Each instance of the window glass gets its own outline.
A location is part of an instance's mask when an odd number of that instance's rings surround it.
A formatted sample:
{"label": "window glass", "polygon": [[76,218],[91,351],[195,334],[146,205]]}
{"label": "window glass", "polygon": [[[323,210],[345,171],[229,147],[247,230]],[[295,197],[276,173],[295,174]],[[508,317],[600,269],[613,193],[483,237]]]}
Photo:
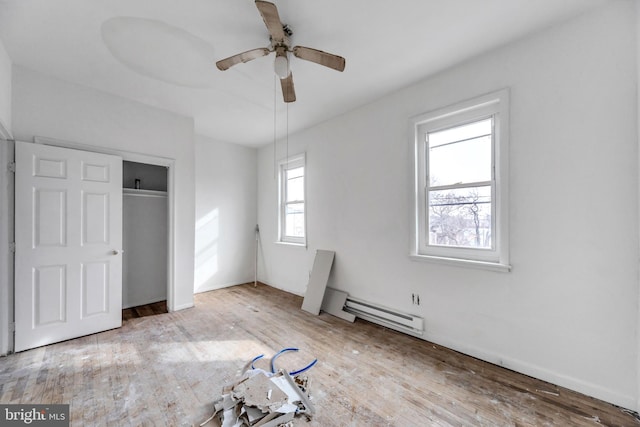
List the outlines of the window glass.
{"label": "window glass", "polygon": [[470,265],[502,271],[509,271],[508,208],[508,139],[509,93],[506,89],[424,114],[412,119],[414,130],[411,141],[414,158],[414,220],[411,225],[411,256],[416,259],[445,263]]}
{"label": "window glass", "polygon": [[427,135],[429,150],[428,154],[429,162],[429,177],[431,186],[443,186],[447,185],[489,181],[491,179],[492,149],[491,118],[482,121],[441,131],[428,133]]}
{"label": "window glass", "polygon": [[301,244],[306,244],[305,205],[305,159],[304,155],[299,155],[287,159],[281,162],[279,176],[280,183],[279,198],[279,241],[288,243]]}
{"label": "window glass", "polygon": [[299,201],[304,200],[304,170],[303,166],[298,168],[289,170],[286,171],[287,177],[287,202],[294,201]]}
{"label": "window glass", "polygon": [[487,248],[492,248],[492,213],[491,186],[482,186],[429,192],[429,204],[428,223],[429,241],[430,245]]}
{"label": "window glass", "polygon": [[286,207],[285,217],[286,229],[286,236],[300,237],[304,237],[304,203],[296,203],[294,204],[288,204]]}

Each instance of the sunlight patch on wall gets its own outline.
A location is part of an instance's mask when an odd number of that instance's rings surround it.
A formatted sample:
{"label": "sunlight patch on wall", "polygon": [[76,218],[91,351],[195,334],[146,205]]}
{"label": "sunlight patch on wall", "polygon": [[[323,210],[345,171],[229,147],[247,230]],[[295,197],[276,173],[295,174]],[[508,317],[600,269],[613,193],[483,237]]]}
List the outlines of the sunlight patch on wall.
{"label": "sunlight patch on wall", "polygon": [[216,208],[197,220],[196,224],[195,243],[195,265],[194,288],[196,292],[205,288],[208,282],[218,271],[218,251],[219,229],[219,210]]}

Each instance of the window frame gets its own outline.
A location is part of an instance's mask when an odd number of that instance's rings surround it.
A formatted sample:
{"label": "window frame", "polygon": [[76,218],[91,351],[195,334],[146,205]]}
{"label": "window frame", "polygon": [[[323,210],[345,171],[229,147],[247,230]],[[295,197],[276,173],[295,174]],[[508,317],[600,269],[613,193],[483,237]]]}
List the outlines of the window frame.
{"label": "window frame", "polygon": [[[507,88],[411,118],[411,149],[413,153],[413,205],[410,255],[412,259],[483,268],[499,271],[509,271],[508,204],[509,102],[509,92]],[[493,117],[492,142],[492,174],[491,178],[492,228],[492,249],[433,245],[429,243],[428,216],[428,192],[430,188],[429,175],[428,143],[426,134],[475,122],[489,117]]]}
{"label": "window frame", "polygon": [[[278,167],[278,243],[302,246],[306,247],[307,237],[307,202],[306,155],[303,153],[298,155],[292,156],[279,162]],[[303,218],[304,224],[303,229],[304,237],[299,237],[286,235],[286,208],[288,204],[297,204],[301,202],[304,206],[304,214]],[[287,201],[286,172],[290,170],[299,168],[303,167],[303,200]]]}

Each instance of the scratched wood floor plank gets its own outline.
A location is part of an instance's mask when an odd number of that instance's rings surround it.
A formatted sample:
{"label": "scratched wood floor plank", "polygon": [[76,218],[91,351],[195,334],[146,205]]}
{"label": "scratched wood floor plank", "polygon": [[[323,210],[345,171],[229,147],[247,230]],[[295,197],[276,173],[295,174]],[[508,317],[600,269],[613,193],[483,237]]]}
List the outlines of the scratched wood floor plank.
{"label": "scratched wood floor plank", "polygon": [[352,324],[323,313],[317,317],[301,310],[302,298],[262,285],[249,284],[195,295],[196,308],[168,314],[163,303],[124,310],[122,328],[43,347],[0,358],[0,403],[70,403],[72,426],[195,426],[211,415],[213,401],[219,397],[222,386],[233,381],[247,361],[260,354],[266,357],[255,364],[259,367],[270,370],[269,357],[282,348],[294,346],[300,351],[284,353],[274,364],[289,370],[303,367],[317,357],[319,361],[309,372],[311,396],[318,414],[309,422],[297,418],[296,425],[311,426],[584,426],[640,426],[634,414],[596,399],[474,359],[443,347],[360,320]]}

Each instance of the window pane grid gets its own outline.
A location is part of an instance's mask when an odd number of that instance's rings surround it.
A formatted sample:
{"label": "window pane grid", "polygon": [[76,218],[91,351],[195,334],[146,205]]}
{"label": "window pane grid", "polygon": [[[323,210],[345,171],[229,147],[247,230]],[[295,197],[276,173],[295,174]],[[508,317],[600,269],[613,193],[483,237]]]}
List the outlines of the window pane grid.
{"label": "window pane grid", "polygon": [[427,171],[426,186],[426,230],[425,242],[427,246],[480,249],[481,250],[493,250],[494,205],[492,195],[494,191],[493,170],[493,116],[476,121],[426,133],[425,138],[425,151]]}
{"label": "window pane grid", "polygon": [[304,201],[304,178],[300,177],[300,178],[291,179],[287,181],[286,188],[286,202],[300,201]]}
{"label": "window pane grid", "polygon": [[463,139],[451,141],[452,142],[441,143],[437,144],[435,143],[431,143],[433,133],[430,133],[428,139],[430,142],[429,146],[430,150],[436,149],[460,143],[468,142],[489,137],[493,134],[490,133],[478,135]]}
{"label": "window pane grid", "polygon": [[450,264],[471,265],[492,270],[509,271],[508,210],[508,147],[509,97],[508,88],[414,117],[412,121],[415,130],[410,142],[414,155],[414,211],[415,217],[411,224],[411,256],[421,260]]}
{"label": "window pane grid", "polygon": [[474,182],[462,184],[458,184],[438,186],[432,186],[428,187],[428,191],[441,190],[454,189],[465,188],[485,186],[490,186],[494,185],[494,181],[482,181],[480,182]]}
{"label": "window pane grid", "polygon": [[429,191],[427,198],[428,202],[428,239],[429,245],[439,246],[460,247],[483,249],[493,249],[493,217],[492,190],[491,186],[483,186],[449,190]]}
{"label": "window pane grid", "polygon": [[280,241],[290,243],[305,244],[305,197],[304,156],[298,158],[292,159],[290,158],[280,164],[280,237]]}
{"label": "window pane grid", "polygon": [[287,179],[292,179],[296,178],[303,177],[304,173],[304,168],[302,167],[295,167],[297,168],[290,169],[286,169],[287,175]]}
{"label": "window pane grid", "polygon": [[425,154],[428,173],[427,181],[431,187],[437,187],[460,184],[488,181],[492,180],[493,152],[493,137],[492,133],[493,125],[493,117],[460,126],[427,133],[426,138],[427,150]]}
{"label": "window pane grid", "polygon": [[429,138],[430,142],[429,147],[433,148],[437,146],[446,145],[451,143],[460,142],[478,137],[480,135],[491,135],[493,126],[493,116],[489,117],[464,124],[460,124],[443,129],[436,130],[429,133]]}
{"label": "window pane grid", "polygon": [[285,208],[285,235],[291,237],[304,238],[304,204],[300,203],[291,204],[287,204]]}

